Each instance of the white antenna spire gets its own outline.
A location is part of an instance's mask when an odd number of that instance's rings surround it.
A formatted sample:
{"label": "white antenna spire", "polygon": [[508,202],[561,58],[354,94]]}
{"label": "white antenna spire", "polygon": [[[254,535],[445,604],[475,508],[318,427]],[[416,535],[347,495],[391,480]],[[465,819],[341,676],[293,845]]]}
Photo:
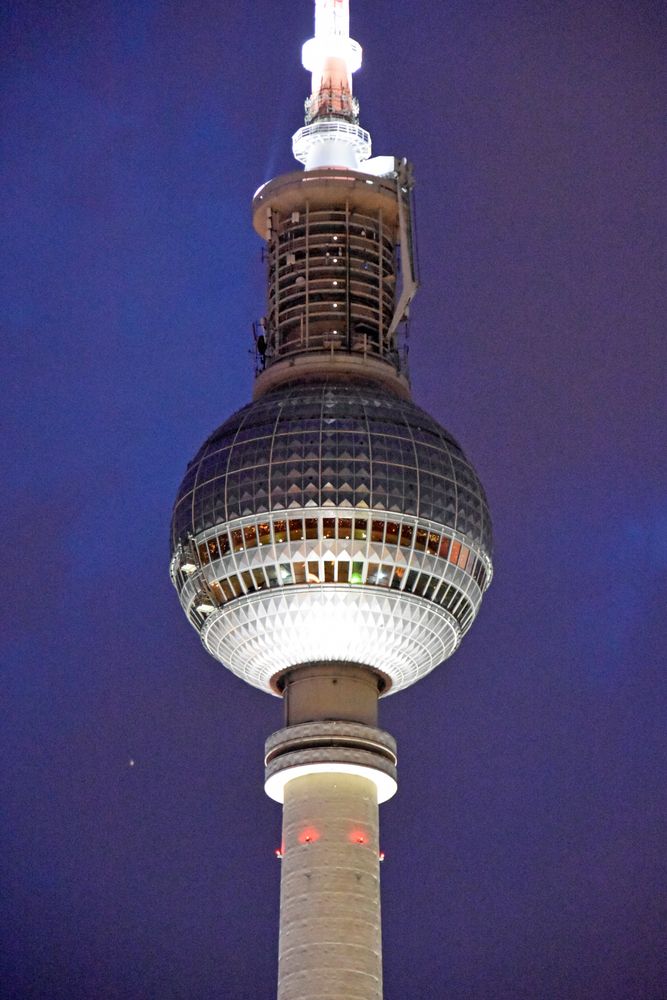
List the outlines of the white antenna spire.
{"label": "white antenna spire", "polygon": [[325,167],[344,167],[359,170],[359,165],[371,155],[371,135],[358,125],[358,103],[352,95],[352,74],[362,65],[362,47],[349,36],[349,0],[315,0],[315,35],[302,46],[302,63],[312,76],[311,96],[306,102],[306,125],[293,136],[293,151],[295,158],[305,165],[306,170]]}

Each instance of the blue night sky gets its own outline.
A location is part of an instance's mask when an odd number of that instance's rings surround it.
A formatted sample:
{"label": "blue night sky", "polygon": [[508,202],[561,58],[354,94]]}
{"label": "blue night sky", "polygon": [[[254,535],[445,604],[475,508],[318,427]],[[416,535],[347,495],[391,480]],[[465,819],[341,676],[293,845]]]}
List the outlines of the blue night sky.
{"label": "blue night sky", "polygon": [[[421,288],[413,309],[411,363],[415,398],[458,437],[486,485],[494,519],[496,576],[474,628],[453,660],[418,685],[381,705],[383,725],[400,741],[400,794],[382,809],[385,1000],[662,1000],[667,995],[665,819],[665,644],[662,632],[667,554],[664,431],[664,9],[649,0],[352,1],[352,32],[366,52],[354,85],[377,152],[408,156],[415,164]],[[187,462],[214,427],[251,397],[251,323],[265,311],[261,245],[250,224],[250,200],[257,185],[292,166],[289,136],[299,125],[310,78],[300,66],[300,45],[313,32],[311,1],[7,0],[2,11],[2,268],[5,575],[2,626],[0,995],[10,1000],[255,1000],[276,995],[280,809],[262,793],[263,738],[282,723],[279,702],[245,686],[205,654],[179,607],[167,575],[169,511]]]}

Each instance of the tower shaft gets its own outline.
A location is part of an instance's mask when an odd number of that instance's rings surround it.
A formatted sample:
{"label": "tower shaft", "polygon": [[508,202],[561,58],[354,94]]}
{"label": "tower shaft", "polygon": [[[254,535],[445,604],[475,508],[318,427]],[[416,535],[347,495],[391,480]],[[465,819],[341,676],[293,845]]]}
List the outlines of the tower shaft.
{"label": "tower shaft", "polygon": [[378,826],[378,804],[375,784],[367,778],[348,773],[312,773],[291,780],[286,784],[283,812],[283,853],[281,887],[278,1000],[382,1000],[382,977]]}
{"label": "tower shaft", "polygon": [[387,733],[377,729],[377,699],[384,682],[378,674],[358,664],[329,662],[303,665],[286,673],[283,679],[287,727],[269,737],[266,748],[266,792],[283,803],[283,821],[278,1000],[382,1000],[378,804],[396,791],[395,743]]}

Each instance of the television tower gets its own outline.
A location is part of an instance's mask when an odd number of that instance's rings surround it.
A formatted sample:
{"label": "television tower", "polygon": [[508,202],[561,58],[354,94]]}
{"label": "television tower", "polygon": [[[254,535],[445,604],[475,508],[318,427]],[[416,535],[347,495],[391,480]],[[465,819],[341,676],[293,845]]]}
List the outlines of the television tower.
{"label": "television tower", "polygon": [[303,64],[313,77],[304,126],[293,136],[293,153],[306,169],[277,177],[257,190],[252,204],[254,228],[266,242],[269,308],[255,332],[256,376],[252,402],[231,416],[206,441],[188,467],[173,509],[171,576],[185,612],[208,651],[241,679],[284,700],[284,725],[265,742],[265,789],[283,808],[278,1000],[379,1000],[382,996],[378,806],[397,791],[394,738],[378,727],[378,700],[417,682],[453,653],[472,623],[491,579],[491,525],[485,495],[476,473],[451,435],[412,401],[403,341],[410,303],[417,287],[412,220],[412,173],[406,159],[371,157],[371,135],[361,127],[351,77],[361,64],[361,47],[349,37],[349,0],[315,0],[315,36],[303,46]]}

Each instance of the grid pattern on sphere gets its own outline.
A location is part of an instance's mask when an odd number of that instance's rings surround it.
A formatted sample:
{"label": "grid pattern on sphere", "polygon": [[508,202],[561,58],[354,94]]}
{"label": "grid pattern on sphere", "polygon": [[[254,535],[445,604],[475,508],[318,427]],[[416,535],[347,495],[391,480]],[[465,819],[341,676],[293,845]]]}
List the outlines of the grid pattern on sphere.
{"label": "grid pattern on sphere", "polygon": [[210,436],[188,468],[175,504],[172,528],[174,546],[190,537],[240,517],[296,508],[338,506],[411,514],[454,528],[491,553],[491,524],[485,496],[478,477],[455,440],[424,411],[373,383],[345,383],[327,380],[286,384],[238,411]]}
{"label": "grid pattern on sphere", "polygon": [[414,683],[436,667],[457,648],[461,633],[453,617],[437,606],[414,596],[365,587],[354,590],[323,585],[318,587],[300,587],[249,595],[222,608],[208,618],[201,632],[202,641],[207,651],[245,681],[268,692],[272,692],[271,679],[290,667],[309,662],[336,661],[360,663],[378,670],[391,679],[392,684],[387,693],[394,693]]}

